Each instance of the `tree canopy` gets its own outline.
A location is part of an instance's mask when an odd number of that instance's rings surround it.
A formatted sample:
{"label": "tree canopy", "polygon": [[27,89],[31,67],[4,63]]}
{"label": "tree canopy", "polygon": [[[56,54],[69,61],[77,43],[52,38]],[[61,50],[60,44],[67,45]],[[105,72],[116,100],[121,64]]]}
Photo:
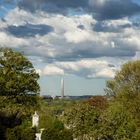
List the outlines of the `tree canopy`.
{"label": "tree canopy", "polygon": [[22,55],[22,53],[11,50],[13,49],[7,48],[1,48],[0,51],[0,95],[12,96],[33,94],[37,95],[39,92],[39,85],[37,82],[39,76],[36,72],[35,69],[32,64],[26,57]]}
{"label": "tree canopy", "polygon": [[109,80],[107,83],[107,86],[106,91],[109,96],[115,96],[117,95],[125,92],[127,95],[132,96],[136,95],[140,93],[140,60],[135,60],[137,61],[131,61],[122,65],[121,69],[118,71],[117,72],[113,80]]}
{"label": "tree canopy", "polygon": [[140,67],[140,60],[135,60],[137,61],[131,61],[123,65],[119,71],[117,71],[115,77],[111,80],[107,81],[107,86],[105,91],[110,98],[96,96],[82,103],[75,105],[69,109],[65,111],[63,118],[64,116],[64,121],[67,126],[72,130],[73,134],[76,139],[80,139],[111,140],[139,140],[140,138],[140,128],[139,130],[140,122]]}

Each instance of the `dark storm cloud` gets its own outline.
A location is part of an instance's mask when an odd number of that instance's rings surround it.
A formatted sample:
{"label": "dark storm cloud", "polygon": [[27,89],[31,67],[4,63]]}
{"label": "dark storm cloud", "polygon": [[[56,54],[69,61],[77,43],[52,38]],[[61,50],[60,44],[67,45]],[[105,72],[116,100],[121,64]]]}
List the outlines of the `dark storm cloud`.
{"label": "dark storm cloud", "polygon": [[2,0],[2,5],[9,3],[13,4],[14,3],[21,9],[27,10],[33,12],[40,10],[53,13],[58,13],[67,15],[69,9],[72,9],[77,11],[77,9],[93,14],[93,17],[99,20],[118,19],[120,18],[134,15],[140,12],[140,5],[139,5],[135,3],[131,1],[133,0],[102,0],[104,1],[98,0],[13,0],[12,2],[9,0]]}
{"label": "dark storm cloud", "polygon": [[48,33],[53,31],[53,28],[51,26],[47,25],[40,24],[38,25],[29,24],[27,23],[28,24],[18,26],[14,26],[14,25],[9,26],[6,28],[4,29],[13,35],[17,37],[34,37],[36,35],[43,35],[48,34]]}
{"label": "dark storm cloud", "polygon": [[105,1],[101,3],[101,1],[99,0],[89,0],[90,6],[90,10],[93,11],[93,15],[96,19],[101,20],[113,19],[117,19],[125,17],[134,15],[135,14],[140,12],[140,5],[137,4],[132,2],[131,0],[103,0]]}
{"label": "dark storm cloud", "polygon": [[25,9],[32,11],[39,9],[50,12],[58,12],[62,14],[67,13],[66,9],[71,8],[75,9],[80,8],[93,14],[94,18],[101,20],[112,19],[117,19],[128,16],[131,16],[139,12],[140,12],[140,7],[138,4],[134,3],[130,0],[103,0],[105,1],[101,4],[100,0],[38,0],[40,1],[34,0],[21,0],[18,4],[19,7]]}
{"label": "dark storm cloud", "polygon": [[86,0],[21,0],[18,4],[19,7],[25,9],[32,11],[34,11],[38,9],[45,10],[43,11],[56,12],[62,12],[62,13],[66,10],[64,9],[71,8],[76,8],[80,7],[84,8],[87,7],[88,3],[88,1]]}

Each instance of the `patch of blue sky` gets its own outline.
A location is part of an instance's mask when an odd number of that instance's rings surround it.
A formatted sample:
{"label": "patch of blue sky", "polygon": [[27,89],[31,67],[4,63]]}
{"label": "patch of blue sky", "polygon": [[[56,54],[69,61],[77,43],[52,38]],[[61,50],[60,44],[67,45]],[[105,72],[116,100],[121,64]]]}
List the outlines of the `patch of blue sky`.
{"label": "patch of blue sky", "polygon": [[61,95],[61,81],[60,83],[62,76],[64,79],[64,85],[65,95],[102,95],[106,94],[104,92],[106,80],[109,80],[107,79],[87,79],[73,75],[66,74],[68,75],[60,76],[41,76],[39,80],[39,81],[41,88],[41,95]]}
{"label": "patch of blue sky", "polygon": [[68,8],[67,12],[67,16],[78,16],[86,14],[85,13],[85,11],[83,9],[79,8],[75,9],[71,8]]}
{"label": "patch of blue sky", "polygon": [[137,14],[129,18],[129,20],[133,23],[140,23],[140,13]]}
{"label": "patch of blue sky", "polygon": [[6,12],[0,8],[0,18],[3,18],[5,16]]}
{"label": "patch of blue sky", "polygon": [[131,0],[134,2],[140,5],[140,0]]}
{"label": "patch of blue sky", "polygon": [[[140,13],[136,13],[138,14],[133,15],[135,16],[129,17],[130,21],[132,21],[134,23],[140,23]],[[132,0],[133,2],[140,5],[140,0]]]}
{"label": "patch of blue sky", "polygon": [[0,17],[3,18],[8,12],[16,7],[16,5],[14,4],[9,4],[5,3],[7,4],[2,4],[0,7]]}

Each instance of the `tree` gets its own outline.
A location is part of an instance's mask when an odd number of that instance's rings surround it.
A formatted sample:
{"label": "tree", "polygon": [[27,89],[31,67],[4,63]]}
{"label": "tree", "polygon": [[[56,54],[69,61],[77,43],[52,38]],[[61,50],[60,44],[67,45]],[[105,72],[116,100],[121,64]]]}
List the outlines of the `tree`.
{"label": "tree", "polygon": [[83,103],[86,103],[92,106],[97,109],[102,110],[106,109],[108,105],[107,98],[103,96],[93,96],[95,97],[91,97],[90,99],[84,101]]}
{"label": "tree", "polygon": [[107,82],[107,86],[106,91],[108,95],[115,98],[115,100],[119,100],[117,101],[123,103],[123,105],[135,115],[135,117],[138,117],[139,119],[140,111],[140,73],[139,75],[140,69],[140,60],[135,60],[137,61],[131,61],[123,65],[122,65],[121,69],[117,72],[114,78],[114,79],[111,80]]}
{"label": "tree", "polygon": [[57,119],[55,119],[52,126],[47,128],[45,128],[44,132],[43,130],[42,137],[41,135],[42,140],[57,140],[55,139],[60,140],[73,140],[72,134],[70,130],[65,129],[63,123]]}
{"label": "tree", "polygon": [[140,72],[139,74],[140,70],[140,60],[136,60],[138,61],[131,61],[123,65],[122,65],[121,69],[117,72],[113,80],[108,81],[106,86],[108,87],[105,89],[107,94],[110,96],[117,96],[117,95],[125,92],[125,96],[126,95],[129,97],[134,97],[135,95],[137,96],[140,92]]}
{"label": "tree", "polygon": [[99,133],[100,138],[103,138],[107,140],[138,140],[140,137],[140,133],[138,121],[134,116],[136,116],[125,107],[123,103],[115,100],[112,100],[112,101],[106,111],[104,111],[102,115],[100,117],[100,135]]}
{"label": "tree", "polygon": [[0,56],[0,95],[7,96],[12,96],[16,97],[17,96],[21,96],[26,95],[33,94],[37,95],[39,92],[39,85],[37,82],[39,76],[36,72],[31,62],[19,52],[16,52],[9,48],[1,48],[0,51],[1,55]]}
{"label": "tree", "polygon": [[140,73],[139,75],[140,69],[140,60],[135,60],[137,61],[131,61],[123,65],[122,66],[120,70],[118,71],[113,79],[107,82],[106,94],[112,97],[110,101],[111,103],[109,107],[102,117],[102,125],[103,123],[102,130],[103,128],[102,134],[105,134],[106,138],[108,135],[110,139],[111,137],[111,140],[119,140],[117,139],[124,140],[135,140],[139,139],[140,135],[140,129],[139,131],[140,121],[139,117],[140,115]]}
{"label": "tree", "polygon": [[[20,53],[16,52],[9,48],[1,48],[0,51],[0,132],[2,132],[1,136],[0,138],[3,140],[8,139],[19,140],[19,137],[22,137],[22,135],[26,135],[26,139],[30,139],[27,133],[28,131],[24,131],[27,127],[31,127],[29,125],[27,126],[22,130],[20,128],[26,120],[30,119],[31,114],[39,107],[39,102],[40,98],[37,96],[39,93],[39,85],[37,82],[39,76],[36,72],[35,69],[30,61]],[[34,134],[34,133],[31,129],[31,136],[33,140]],[[20,133],[23,132],[25,133]]]}
{"label": "tree", "polygon": [[18,126],[12,129],[9,129],[8,127],[6,134],[6,140],[35,140],[35,133],[36,133],[35,129],[31,128],[28,128],[24,129],[20,126]]}
{"label": "tree", "polygon": [[72,131],[75,138],[79,140],[81,140],[93,138],[97,138],[98,137],[99,121],[100,112],[99,109],[86,103],[80,103],[76,105],[65,111],[65,112],[63,116],[64,122],[68,128]]}

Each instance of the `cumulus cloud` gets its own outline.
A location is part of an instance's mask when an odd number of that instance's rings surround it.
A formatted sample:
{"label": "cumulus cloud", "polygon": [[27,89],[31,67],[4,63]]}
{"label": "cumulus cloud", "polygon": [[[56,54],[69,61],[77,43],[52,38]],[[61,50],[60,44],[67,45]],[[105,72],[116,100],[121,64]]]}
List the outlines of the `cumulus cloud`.
{"label": "cumulus cloud", "polygon": [[0,46],[2,47],[6,47],[19,48],[23,46],[28,46],[31,44],[26,40],[21,38],[17,38],[10,35],[4,32],[0,32]]}
{"label": "cumulus cloud", "polygon": [[[96,73],[95,77],[108,78],[108,77],[113,78],[115,76],[115,72],[111,69],[103,68],[105,69],[103,69]],[[92,76],[91,77],[92,79]]]}
{"label": "cumulus cloud", "polygon": [[77,29],[77,31],[70,31],[65,33],[64,35],[66,39],[68,42],[77,43],[88,41],[92,40],[92,33],[90,33],[90,31],[83,30]]}
{"label": "cumulus cloud", "polygon": [[44,75],[63,75],[64,73],[76,75],[81,76],[87,78],[104,78],[108,77],[112,78],[113,77],[116,70],[116,68],[114,67],[110,67],[108,62],[103,60],[94,60],[89,59],[85,60],[81,60],[72,62],[69,61],[65,62],[56,62],[52,64],[49,64],[42,70]]}
{"label": "cumulus cloud", "polygon": [[[71,11],[71,15],[68,14],[68,10],[65,15],[60,12],[47,12],[41,8],[35,8],[36,12],[32,12],[32,10],[26,10],[31,7],[25,7],[25,5],[32,1],[24,1],[22,0],[19,6],[9,11],[7,15],[2,19],[0,21],[0,45],[4,47],[11,47],[21,52],[21,51],[32,60],[33,56],[34,58],[33,63],[40,69],[36,70],[42,75],[54,75],[73,74],[84,77],[88,78],[103,77],[113,77],[116,69],[118,69],[122,61],[123,60],[127,60],[135,57],[140,49],[140,43],[139,39],[140,35],[140,27],[138,22],[136,23],[131,19],[127,17],[129,15],[125,10],[123,17],[120,12],[118,17],[116,11],[114,19],[110,15],[103,17],[103,14],[107,14],[102,11],[112,1],[109,0],[90,1],[89,5],[88,12],[84,12],[79,14],[75,14],[75,10],[69,9]],[[77,1],[71,5],[71,1],[66,1],[61,4],[61,0],[57,2],[53,0],[52,1],[48,0],[48,2],[60,10],[63,6],[65,10],[69,7],[74,8],[80,7],[78,9],[83,7],[82,3],[79,7],[78,5],[81,2]],[[124,7],[124,3],[128,3],[132,3],[132,10],[129,6],[129,10],[134,14],[138,11],[133,11],[133,5],[140,7],[136,4],[134,4],[130,1],[121,2],[120,0],[116,0],[111,3],[123,3],[120,7]],[[45,64],[48,65],[43,69],[38,67]],[[92,9],[95,5],[96,2],[98,4],[94,11]],[[37,2],[39,3],[46,2],[43,0]],[[91,10],[94,13],[87,13]],[[112,8],[109,5],[108,8]],[[40,57],[41,61],[38,61]],[[103,61],[104,57],[106,60]],[[125,5],[128,7],[128,4]],[[85,1],[83,0],[83,4]],[[112,61],[110,60],[115,59]]]}
{"label": "cumulus cloud", "polygon": [[43,75],[64,75],[64,70],[56,66],[50,65],[49,65],[45,67],[42,72]]}
{"label": "cumulus cloud", "polygon": [[[94,58],[106,56],[107,57],[112,57],[116,56],[120,57],[124,56],[133,57],[139,48],[139,27],[135,28],[135,25],[133,28],[133,23],[128,18],[124,18],[120,20],[109,20],[104,22],[106,31],[104,30],[99,32],[92,30],[98,23],[97,20],[93,19],[91,15],[87,15],[71,16],[69,17],[61,15],[55,15],[43,13],[41,11],[37,13],[32,13],[22,10],[15,8],[5,17],[5,22],[1,20],[1,34],[4,34],[3,38],[10,39],[5,43],[1,41],[1,44],[5,44],[11,48],[11,40],[16,40],[20,43],[14,43],[15,47],[22,46],[18,50],[24,51],[26,55],[39,56],[44,58],[44,61],[51,62],[56,60],[63,61],[76,60],[86,58]],[[119,30],[120,26],[123,26],[127,24],[131,24],[132,26],[123,30]],[[48,33],[48,29],[52,28],[55,29]],[[109,32],[114,28],[116,29],[112,32]],[[27,36],[32,38],[22,38]],[[29,20],[27,25],[26,18]],[[79,27],[80,24],[83,28]],[[22,18],[19,20],[20,16]],[[7,29],[7,32],[4,30]],[[22,29],[25,28],[25,30]],[[11,34],[8,33],[11,32]]]}

